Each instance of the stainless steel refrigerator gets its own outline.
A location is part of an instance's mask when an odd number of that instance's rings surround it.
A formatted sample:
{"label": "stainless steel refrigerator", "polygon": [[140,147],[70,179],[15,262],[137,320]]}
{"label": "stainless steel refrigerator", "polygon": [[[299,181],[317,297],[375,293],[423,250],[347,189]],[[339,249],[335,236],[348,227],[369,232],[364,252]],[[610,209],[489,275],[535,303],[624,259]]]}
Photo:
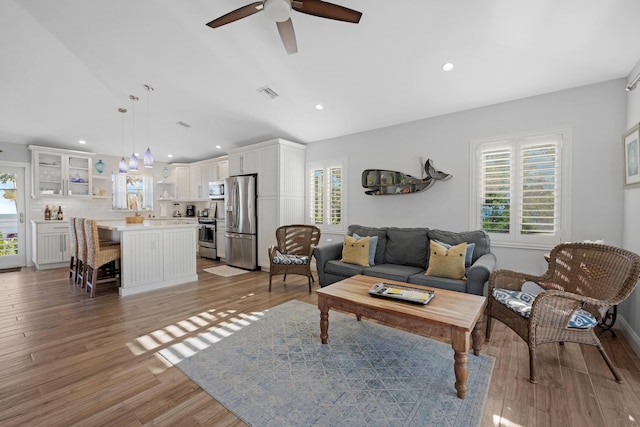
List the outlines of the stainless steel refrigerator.
{"label": "stainless steel refrigerator", "polygon": [[255,270],[257,266],[257,206],[256,175],[232,176],[226,180],[225,204],[226,220],[225,240],[226,262],[230,265],[246,269]]}

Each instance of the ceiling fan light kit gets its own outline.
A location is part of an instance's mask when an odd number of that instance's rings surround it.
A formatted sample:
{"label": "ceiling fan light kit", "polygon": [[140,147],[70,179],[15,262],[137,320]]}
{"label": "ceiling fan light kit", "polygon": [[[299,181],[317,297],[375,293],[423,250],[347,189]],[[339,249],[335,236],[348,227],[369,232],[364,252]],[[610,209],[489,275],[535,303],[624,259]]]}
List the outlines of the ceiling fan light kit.
{"label": "ceiling fan light kit", "polygon": [[283,22],[289,19],[291,11],[291,2],[287,0],[264,0],[263,7],[264,13],[267,18],[272,21],[279,22]]}
{"label": "ceiling fan light kit", "polygon": [[299,12],[323,18],[353,23],[359,23],[362,13],[345,7],[319,0],[265,0],[261,2],[255,2],[242,7],[213,20],[206,24],[208,26],[212,28],[216,28],[249,16],[262,11],[269,20],[275,21],[283,44],[288,54],[297,53],[297,43],[293,24],[290,17],[291,9],[295,10]]}

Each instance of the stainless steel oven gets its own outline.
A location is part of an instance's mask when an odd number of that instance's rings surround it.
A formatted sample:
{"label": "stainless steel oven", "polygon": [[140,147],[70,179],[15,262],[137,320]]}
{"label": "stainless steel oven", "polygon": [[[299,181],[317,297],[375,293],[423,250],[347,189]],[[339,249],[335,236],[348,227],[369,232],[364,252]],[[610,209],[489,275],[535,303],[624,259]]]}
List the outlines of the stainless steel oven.
{"label": "stainless steel oven", "polygon": [[198,235],[199,251],[199,255],[202,257],[214,259],[218,259],[217,254],[216,231],[216,221],[212,218],[199,218],[199,231]]}

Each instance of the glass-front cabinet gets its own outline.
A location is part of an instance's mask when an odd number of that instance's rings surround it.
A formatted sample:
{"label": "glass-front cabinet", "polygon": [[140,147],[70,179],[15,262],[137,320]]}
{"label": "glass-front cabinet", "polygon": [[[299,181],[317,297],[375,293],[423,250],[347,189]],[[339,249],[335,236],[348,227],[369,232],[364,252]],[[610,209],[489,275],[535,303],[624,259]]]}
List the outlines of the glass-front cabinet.
{"label": "glass-front cabinet", "polygon": [[44,147],[28,146],[32,152],[33,174],[33,197],[71,197],[88,198],[92,197],[92,154],[67,150],[48,149]]}

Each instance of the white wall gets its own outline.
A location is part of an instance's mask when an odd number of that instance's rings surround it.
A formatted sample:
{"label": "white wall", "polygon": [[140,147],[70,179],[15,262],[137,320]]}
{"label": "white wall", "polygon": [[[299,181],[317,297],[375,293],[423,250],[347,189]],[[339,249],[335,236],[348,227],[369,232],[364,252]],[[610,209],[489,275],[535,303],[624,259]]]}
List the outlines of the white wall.
{"label": "white wall", "polygon": [[[611,244],[622,245],[622,217],[623,193],[621,182],[622,151],[620,137],[625,128],[626,96],[624,79],[611,81],[471,110],[308,144],[307,161],[312,162],[342,157],[348,159],[347,222],[373,226],[423,226],[455,231],[467,230],[469,226],[469,176],[470,164],[469,145],[471,139],[511,134],[560,127],[571,127],[573,135],[571,240],[602,239]],[[361,174],[364,169],[373,168],[395,170],[420,177],[419,156],[433,159],[437,168],[453,175],[450,180],[439,182],[425,192],[398,196],[366,196],[361,185]],[[541,251],[505,249],[494,246],[492,250],[498,257],[499,267],[535,273],[541,273],[546,267]],[[342,241],[342,235],[323,235],[323,244],[328,237],[335,242]]]}
{"label": "white wall", "polygon": [[[622,246],[625,248],[640,254],[640,225],[638,212],[640,212],[640,187],[631,187],[624,190],[623,194],[624,212],[623,225],[624,233]],[[633,346],[636,353],[640,354],[640,312],[640,293],[636,289],[629,299],[620,305],[619,312],[622,318],[621,323],[625,329],[623,331]],[[635,90],[628,93],[627,98],[626,130],[640,122],[640,87]],[[629,75],[629,82],[640,72],[640,60]],[[618,142],[622,151],[622,139],[620,138]],[[621,156],[620,165],[622,168],[623,161]],[[621,174],[621,187],[622,185],[622,172]]]}

